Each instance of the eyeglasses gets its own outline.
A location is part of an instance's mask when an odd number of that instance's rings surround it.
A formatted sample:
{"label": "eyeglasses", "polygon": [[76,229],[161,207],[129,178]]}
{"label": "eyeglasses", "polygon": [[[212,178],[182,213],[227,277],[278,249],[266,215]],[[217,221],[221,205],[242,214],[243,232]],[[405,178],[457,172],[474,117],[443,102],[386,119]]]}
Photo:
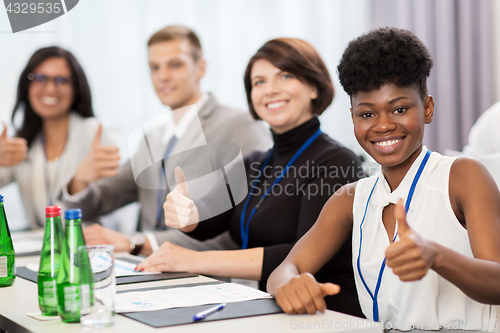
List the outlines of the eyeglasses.
{"label": "eyeglasses", "polygon": [[60,77],[62,76],[49,77],[42,74],[30,73],[26,76],[31,82],[32,87],[36,89],[42,89],[46,86],[49,81],[53,81],[55,87],[58,91],[63,92],[68,92],[72,87],[74,82],[73,78],[69,77]]}

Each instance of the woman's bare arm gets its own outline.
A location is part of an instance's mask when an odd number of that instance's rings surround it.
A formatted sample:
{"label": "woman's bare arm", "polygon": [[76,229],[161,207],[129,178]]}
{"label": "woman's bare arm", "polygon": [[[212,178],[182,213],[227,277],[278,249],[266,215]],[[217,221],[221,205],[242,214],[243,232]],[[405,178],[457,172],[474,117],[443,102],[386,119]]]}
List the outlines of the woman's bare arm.
{"label": "woman's bare arm", "polygon": [[500,193],[494,180],[484,166],[475,160],[468,158],[459,158],[452,166],[450,173],[450,199],[455,201],[463,214],[474,258],[470,258],[457,253],[451,249],[441,248],[436,260],[435,271],[458,287],[471,298],[483,303],[500,304],[500,248]]}
{"label": "woman's bare arm", "polygon": [[326,307],[324,296],[338,293],[340,288],[330,283],[322,284],[318,283],[312,275],[318,271],[340,248],[349,236],[352,229],[352,208],[356,183],[352,183],[342,187],[327,201],[314,225],[295,245],[284,261],[271,275],[268,281],[267,289],[275,298],[284,311],[288,313],[314,313],[318,310],[323,312]]}
{"label": "woman's bare arm", "polygon": [[[386,251],[387,264],[402,281],[413,281],[421,279],[427,273],[428,269],[432,269],[459,288],[467,295],[478,302],[490,304],[500,304],[500,243],[500,194],[494,181],[483,165],[470,158],[459,158],[453,164],[450,173],[450,184],[449,189],[450,201],[458,220],[466,226],[472,251],[474,258],[469,257],[420,236],[409,227],[400,230],[400,241],[391,244]],[[395,210],[398,223],[405,221],[404,207],[400,204]]]}

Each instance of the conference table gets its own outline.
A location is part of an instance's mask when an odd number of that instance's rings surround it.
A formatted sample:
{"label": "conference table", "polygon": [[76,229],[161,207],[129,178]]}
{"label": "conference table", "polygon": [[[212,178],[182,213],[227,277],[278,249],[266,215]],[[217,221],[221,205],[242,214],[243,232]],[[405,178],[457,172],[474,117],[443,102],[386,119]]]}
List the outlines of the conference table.
{"label": "conference table", "polygon": [[[100,332],[105,333],[114,332],[118,333],[135,332],[145,333],[150,332],[190,333],[217,332],[260,332],[353,332],[380,333],[384,330],[381,326],[373,322],[344,314],[327,310],[324,314],[318,313],[314,315],[288,315],[283,313],[207,322],[199,322],[191,324],[157,328],[152,327],[118,314],[116,315],[114,326],[97,330],[84,330],[80,324],[70,323],[63,323],[59,320],[47,321],[40,321],[29,316],[26,314],[39,312],[38,301],[37,284],[17,276],[13,286],[0,288],[0,329],[10,333],[38,332],[44,333]],[[190,284],[211,282],[218,281],[212,278],[200,275],[198,276],[156,281],[117,285],[117,291],[169,286],[180,286]],[[24,257],[16,257],[16,267],[37,263],[40,256],[28,256]],[[118,253],[116,257],[128,257],[126,253]]]}

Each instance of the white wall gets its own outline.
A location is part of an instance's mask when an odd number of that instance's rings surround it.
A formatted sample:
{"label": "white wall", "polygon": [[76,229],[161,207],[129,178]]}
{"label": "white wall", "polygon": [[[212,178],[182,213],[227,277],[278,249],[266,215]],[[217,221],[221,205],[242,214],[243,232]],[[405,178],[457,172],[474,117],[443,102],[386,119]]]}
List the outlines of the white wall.
{"label": "white wall", "polygon": [[193,28],[200,37],[208,64],[207,74],[202,83],[203,89],[214,93],[221,102],[246,109],[246,103],[242,78],[248,60],[265,41],[277,37],[297,37],[305,39],[315,46],[323,57],[334,80],[336,96],[332,105],[322,117],[323,130],[356,152],[361,152],[353,136],[349,110],[349,101],[338,82],[336,68],[342,53],[349,41],[371,27],[369,0],[176,0],[81,0],[74,9],[56,20],[20,33],[12,34],[6,12],[0,8],[0,120],[10,121],[19,74],[33,52],[38,48],[55,44],[71,50],[81,63],[90,81],[93,97],[94,110],[104,124],[118,127],[121,131],[123,145],[122,152],[127,153],[127,135],[139,124],[165,111],[155,94],[149,79],[146,42],[152,33],[169,24],[182,24]]}

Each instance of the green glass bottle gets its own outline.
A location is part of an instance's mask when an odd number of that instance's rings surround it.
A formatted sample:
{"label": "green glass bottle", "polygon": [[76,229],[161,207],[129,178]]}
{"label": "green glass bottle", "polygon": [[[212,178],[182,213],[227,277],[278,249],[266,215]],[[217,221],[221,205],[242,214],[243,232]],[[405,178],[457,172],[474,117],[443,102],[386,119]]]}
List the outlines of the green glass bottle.
{"label": "green glass bottle", "polygon": [[7,218],[5,213],[4,204],[4,197],[0,194],[0,287],[5,287],[13,285],[16,276],[15,261],[15,254],[12,239],[8,225]]}
{"label": "green glass bottle", "polygon": [[61,208],[58,206],[48,206],[46,209],[46,221],[43,242],[43,246],[41,251],[40,262],[37,281],[38,283],[38,299],[40,309],[43,315],[50,316],[58,315],[58,308],[57,295],[56,280],[60,265],[61,250],[64,236],[61,221],[60,212]]}
{"label": "green glass bottle", "polygon": [[82,214],[80,209],[65,210],[65,235],[61,253],[61,265],[57,277],[58,312],[63,322],[80,322],[80,308],[89,309],[91,303],[93,287],[93,277],[88,257],[78,256],[78,248],[85,245],[81,225],[81,218]]}

